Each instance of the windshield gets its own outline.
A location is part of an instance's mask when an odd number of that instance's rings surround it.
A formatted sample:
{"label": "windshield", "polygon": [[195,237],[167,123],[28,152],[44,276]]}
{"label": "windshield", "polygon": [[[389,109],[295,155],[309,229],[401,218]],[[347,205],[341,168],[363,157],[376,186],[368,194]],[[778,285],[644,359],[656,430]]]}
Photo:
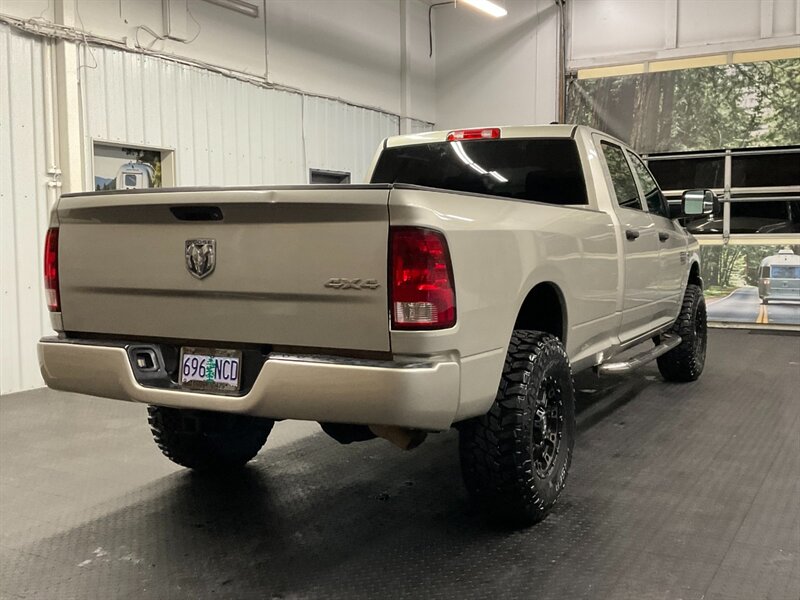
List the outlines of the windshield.
{"label": "windshield", "polygon": [[784,265],[773,265],[771,268],[771,278],[792,279],[796,279],[800,278],[800,266]]}
{"label": "windshield", "polygon": [[576,143],[571,139],[501,139],[421,144],[385,149],[381,154],[372,177],[371,183],[400,183],[563,205],[579,205],[588,203],[586,189]]}

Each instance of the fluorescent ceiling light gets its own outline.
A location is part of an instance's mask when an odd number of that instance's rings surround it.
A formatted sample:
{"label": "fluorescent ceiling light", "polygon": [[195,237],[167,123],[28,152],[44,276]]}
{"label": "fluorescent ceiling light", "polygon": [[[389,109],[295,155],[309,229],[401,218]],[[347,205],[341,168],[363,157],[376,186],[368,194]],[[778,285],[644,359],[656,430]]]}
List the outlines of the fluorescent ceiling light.
{"label": "fluorescent ceiling light", "polygon": [[462,2],[471,6],[496,18],[506,16],[508,11],[505,8],[490,0],[459,0]]}
{"label": "fluorescent ceiling light", "polygon": [[259,6],[245,0],[205,0],[205,1],[218,6],[229,9],[254,18],[258,18],[259,14]]}

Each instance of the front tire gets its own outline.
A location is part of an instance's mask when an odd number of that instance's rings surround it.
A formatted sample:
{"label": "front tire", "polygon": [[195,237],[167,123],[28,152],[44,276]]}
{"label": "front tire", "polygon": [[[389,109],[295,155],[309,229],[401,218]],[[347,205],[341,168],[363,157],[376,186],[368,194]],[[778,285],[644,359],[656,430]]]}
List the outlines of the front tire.
{"label": "front tire", "polygon": [[660,373],[667,381],[682,382],[689,382],[698,379],[704,368],[707,343],[707,318],[705,301],[702,290],[699,286],[691,284],[687,287],[679,315],[672,327],[670,332],[680,336],[682,341],[676,348],[658,357],[657,362]]}
{"label": "front tire", "polygon": [[464,422],[460,427],[460,453],[462,473],[467,490],[480,506],[492,515],[517,526],[526,526],[541,521],[553,507],[565,484],[575,440],[575,409],[571,368],[562,344],[556,337],[542,332],[515,330],[512,336],[495,402],[486,415]]}
{"label": "front tire", "polygon": [[155,406],[148,406],[148,419],[155,442],[166,457],[177,464],[199,471],[213,472],[240,468],[255,456],[264,444],[274,424],[273,420],[242,415],[217,412],[189,410]]}

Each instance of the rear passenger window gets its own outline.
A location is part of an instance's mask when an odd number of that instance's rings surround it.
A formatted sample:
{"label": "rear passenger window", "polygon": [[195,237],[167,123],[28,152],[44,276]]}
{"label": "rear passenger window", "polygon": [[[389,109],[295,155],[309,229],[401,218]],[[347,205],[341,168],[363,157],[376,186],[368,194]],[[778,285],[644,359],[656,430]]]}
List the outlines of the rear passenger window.
{"label": "rear passenger window", "polygon": [[633,175],[621,147],[605,142],[601,142],[601,145],[612,181],[618,205],[623,208],[643,210]]}
{"label": "rear passenger window", "polygon": [[637,177],[643,191],[649,212],[668,218],[669,218],[669,213],[666,202],[658,185],[653,177],[647,168],[639,158],[639,157],[632,153],[628,153],[634,168]]}

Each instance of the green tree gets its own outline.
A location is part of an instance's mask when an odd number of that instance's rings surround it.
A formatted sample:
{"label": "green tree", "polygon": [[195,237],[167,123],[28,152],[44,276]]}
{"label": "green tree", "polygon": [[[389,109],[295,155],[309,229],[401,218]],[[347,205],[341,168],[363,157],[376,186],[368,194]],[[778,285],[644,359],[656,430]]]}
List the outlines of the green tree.
{"label": "green tree", "polygon": [[654,152],[800,144],[800,59],[718,66],[648,74],[620,76],[586,80],[569,79],[568,84],[567,113],[569,121],[589,125],[608,132],[628,142],[640,152]]}

